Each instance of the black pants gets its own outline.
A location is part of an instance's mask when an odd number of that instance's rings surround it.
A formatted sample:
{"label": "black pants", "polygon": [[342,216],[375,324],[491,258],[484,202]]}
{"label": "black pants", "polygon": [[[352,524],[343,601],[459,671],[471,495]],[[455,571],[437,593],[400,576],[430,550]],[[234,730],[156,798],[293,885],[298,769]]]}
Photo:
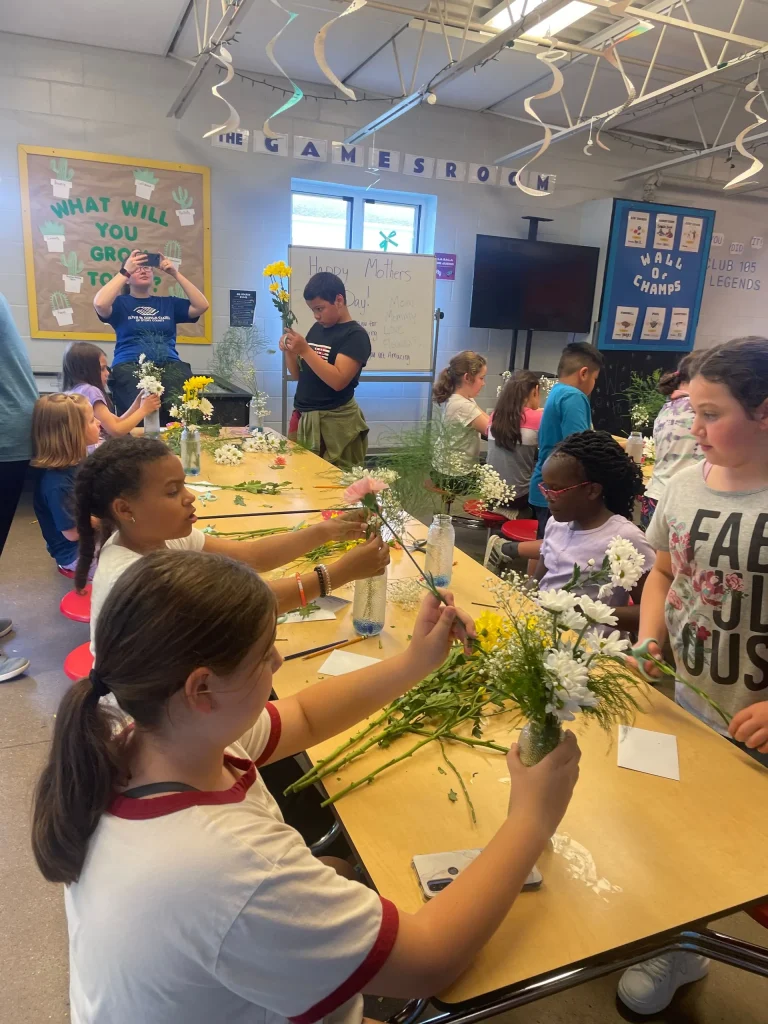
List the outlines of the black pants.
{"label": "black pants", "polygon": [[[137,378],[138,362],[126,362],[113,366],[109,384],[117,415],[122,415],[133,403],[137,395]],[[193,375],[189,363],[178,360],[171,360],[162,365],[162,377],[165,390],[162,399],[160,421],[163,426],[170,418],[170,407],[175,404],[181,392],[184,381]]]}
{"label": "black pants", "polygon": [[537,532],[537,539],[541,539],[543,538],[546,525],[551,516],[551,513],[548,507],[544,506],[532,505],[538,523]]}
{"label": "black pants", "polygon": [[2,554],[23,489],[27,470],[29,464],[28,460],[8,462],[0,462],[0,554]]}

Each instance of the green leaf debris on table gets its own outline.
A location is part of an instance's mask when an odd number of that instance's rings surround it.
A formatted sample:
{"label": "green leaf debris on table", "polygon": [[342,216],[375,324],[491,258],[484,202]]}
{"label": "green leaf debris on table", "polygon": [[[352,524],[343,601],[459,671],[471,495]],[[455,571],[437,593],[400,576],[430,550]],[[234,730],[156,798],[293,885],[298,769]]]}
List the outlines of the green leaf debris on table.
{"label": "green leaf debris on table", "polygon": [[451,789],[448,794],[448,799],[452,802],[457,802],[458,798],[458,796],[456,792],[452,789]]}
{"label": "green leaf debris on table", "polygon": [[241,494],[237,494],[234,498],[234,505],[239,506],[245,506],[245,500]]}

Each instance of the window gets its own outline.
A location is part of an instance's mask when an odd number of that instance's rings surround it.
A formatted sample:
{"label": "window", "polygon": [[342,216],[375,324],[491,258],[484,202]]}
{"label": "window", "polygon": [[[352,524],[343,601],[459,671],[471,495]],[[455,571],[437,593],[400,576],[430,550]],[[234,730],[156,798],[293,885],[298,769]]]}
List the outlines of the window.
{"label": "window", "polygon": [[332,248],[350,248],[399,253],[428,253],[433,251],[436,196],[339,185],[322,182],[292,179],[292,215],[291,238],[293,244]]}

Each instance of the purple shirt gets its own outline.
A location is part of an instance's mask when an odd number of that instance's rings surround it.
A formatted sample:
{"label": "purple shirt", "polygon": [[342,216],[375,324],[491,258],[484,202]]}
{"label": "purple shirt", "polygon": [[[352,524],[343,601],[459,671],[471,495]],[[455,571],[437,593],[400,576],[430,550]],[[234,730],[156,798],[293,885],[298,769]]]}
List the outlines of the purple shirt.
{"label": "purple shirt", "polygon": [[[645,559],[644,571],[649,572],[654,563],[655,554],[642,531],[634,524],[621,515],[613,515],[601,526],[591,530],[580,530],[572,523],[557,522],[551,517],[547,523],[541,550],[541,555],[547,570],[539,585],[541,590],[561,589],[572,577],[574,564],[578,564],[583,571],[589,571],[588,561],[593,558],[596,568],[601,565],[610,541],[617,536],[628,539]],[[627,604],[629,595],[623,588],[617,588],[603,601],[613,607],[621,607]],[[597,599],[598,584],[576,590]]]}
{"label": "purple shirt", "polygon": [[[87,398],[93,408],[97,402],[102,402],[109,409],[109,403],[103,391],[95,386],[85,383],[81,383],[70,389],[67,393],[75,393],[80,394]],[[109,436],[101,424],[100,429],[101,441],[105,440]],[[90,454],[98,445],[87,446],[87,453]]]}

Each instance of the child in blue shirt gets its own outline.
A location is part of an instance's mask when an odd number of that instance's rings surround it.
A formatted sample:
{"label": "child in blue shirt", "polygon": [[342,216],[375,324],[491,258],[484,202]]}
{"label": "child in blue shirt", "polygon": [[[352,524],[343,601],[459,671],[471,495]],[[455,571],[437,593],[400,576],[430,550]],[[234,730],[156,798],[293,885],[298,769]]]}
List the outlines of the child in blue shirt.
{"label": "child in blue shirt", "polygon": [[49,553],[59,568],[74,571],[78,556],[78,532],[76,528],[72,501],[75,474],[81,462],[86,458],[87,447],[99,441],[99,426],[90,403],[83,395],[76,393],[53,393],[39,398],[34,407],[32,424],[33,454],[32,465],[38,469],[33,501],[35,513]]}
{"label": "child in blue shirt", "polygon": [[540,490],[543,465],[556,446],[569,435],[589,430],[592,426],[591,409],[589,397],[593,391],[603,363],[602,355],[596,348],[584,341],[567,345],[562,353],[557,371],[558,379],[546,401],[538,435],[539,449],[537,463],[530,482],[529,498],[538,522],[537,539],[543,538],[545,526],[551,514],[544,496]]}

